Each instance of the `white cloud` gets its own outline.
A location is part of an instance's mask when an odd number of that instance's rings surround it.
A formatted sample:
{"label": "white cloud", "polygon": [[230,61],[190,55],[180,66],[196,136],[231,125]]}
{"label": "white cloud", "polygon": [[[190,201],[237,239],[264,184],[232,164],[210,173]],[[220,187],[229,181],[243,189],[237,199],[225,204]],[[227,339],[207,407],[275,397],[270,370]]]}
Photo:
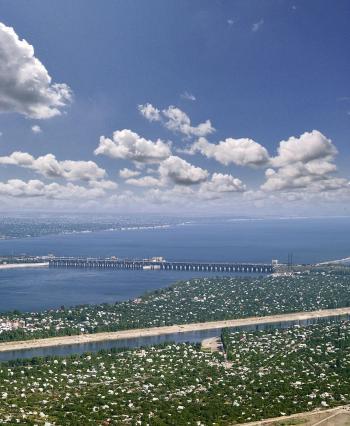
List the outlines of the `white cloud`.
{"label": "white cloud", "polygon": [[144,195],[146,200],[151,203],[155,204],[178,205],[176,206],[183,205],[187,207],[190,205],[194,205],[198,208],[205,206],[208,201],[221,199],[224,200],[230,200],[229,194],[236,194],[238,195],[245,191],[246,187],[240,180],[230,175],[218,173],[214,173],[209,181],[206,181],[197,186],[190,185],[176,184],[172,187],[163,189],[158,188],[154,188],[148,191]]}
{"label": "white cloud", "polygon": [[160,111],[151,104],[149,103],[146,104],[137,106],[140,112],[147,120],[151,122],[154,121],[159,121],[161,120]]}
{"label": "white cloud", "polygon": [[274,191],[291,190],[307,188],[313,183],[317,181],[322,181],[326,177],[321,173],[310,173],[307,169],[304,164],[300,163],[296,163],[290,166],[285,166],[277,170],[272,169],[270,168],[265,171],[266,181],[261,188],[266,191]]}
{"label": "white cloud", "polygon": [[42,131],[42,130],[39,125],[35,125],[31,127],[32,132],[38,134],[36,133],[41,133]]}
{"label": "white cloud", "polygon": [[159,139],[156,141],[147,140],[141,137],[136,133],[129,130],[126,129],[114,132],[112,139],[101,136],[98,148],[94,151],[95,155],[105,155],[109,157],[129,160],[142,163],[156,163],[165,159],[171,155],[170,144],[164,142]]}
{"label": "white cloud", "polygon": [[140,171],[134,170],[132,170],[128,168],[124,168],[119,171],[119,176],[124,179],[127,179],[135,177],[140,175]]}
{"label": "white cloud", "polygon": [[88,182],[89,186],[89,187],[94,188],[106,190],[113,190],[118,188],[118,184],[116,182],[109,180],[92,180]]}
{"label": "white cloud", "polygon": [[106,176],[106,171],[98,166],[95,162],[91,161],[77,161],[67,160],[65,161],[60,161],[59,163],[63,170],[62,177],[68,180],[84,180],[86,181],[102,179]]}
{"label": "white cloud", "polygon": [[[161,121],[165,127],[174,132],[181,133],[188,137],[195,136],[199,137],[201,136],[205,136],[214,132],[215,130],[210,121],[208,120],[195,126],[191,126],[191,120],[187,114],[175,106],[169,106],[168,108],[161,111],[155,108],[152,104],[148,103],[144,105],[139,105],[138,108],[142,115],[150,121]],[[188,99],[195,100],[194,96],[186,92],[187,93]]]}
{"label": "white cloud", "polygon": [[266,149],[261,145],[251,139],[243,138],[238,139],[228,138],[223,141],[221,141],[217,144],[213,144],[209,142],[204,138],[199,138],[199,140],[194,143],[187,152],[192,154],[199,152],[208,158],[212,158],[224,165],[235,164],[241,166],[262,166],[267,164],[269,160],[269,155]]}
{"label": "white cloud", "polygon": [[103,179],[106,175],[106,171],[98,166],[92,161],[71,161],[73,160],[58,161],[53,154],[49,154],[35,158],[28,153],[22,152],[13,152],[12,155],[0,157],[0,165],[12,165],[30,169],[48,178],[56,178],[58,177],[73,181],[78,180],[91,181]]}
{"label": "white cloud", "polygon": [[20,40],[14,29],[5,25],[0,22],[0,112],[16,112],[35,119],[47,119],[61,114],[61,109],[71,101],[72,97],[72,93],[69,87],[65,84],[52,83],[52,80],[45,67],[34,55],[34,47],[24,40]]}
{"label": "white cloud", "polygon": [[39,180],[29,180],[28,182],[18,179],[12,179],[5,182],[0,182],[0,195],[11,197],[43,197],[48,199],[71,200],[81,199],[86,200],[99,198],[105,196],[105,190],[98,188],[89,188],[69,183],[66,185],[62,185],[55,183],[46,184]]}
{"label": "white cloud", "polygon": [[184,160],[179,157],[175,156],[171,156],[160,164],[159,171],[160,175],[162,179],[169,180],[178,185],[191,185],[195,184],[200,183],[206,180],[208,176],[208,172],[200,167],[196,167]]}
{"label": "white cloud", "polygon": [[195,136],[199,137],[201,136],[205,136],[214,132],[215,130],[211,124],[210,120],[206,120],[205,122],[201,123],[196,126],[191,126],[191,121],[188,115],[178,108],[173,106],[170,106],[162,111],[163,115],[167,120],[165,123],[165,125],[168,129],[172,131],[181,133],[187,136]]}
{"label": "white cloud", "polygon": [[143,176],[145,177],[127,179],[125,182],[130,185],[142,187],[159,187],[164,186],[165,183],[161,180],[151,176]]}
{"label": "white cloud", "polygon": [[264,20],[262,19],[261,18],[258,22],[254,23],[253,23],[252,27],[252,31],[255,32],[259,31],[263,25],[264,24]]}
{"label": "white cloud", "polygon": [[186,100],[192,101],[196,101],[196,97],[191,93],[187,91],[183,92],[180,96],[182,98]]}
{"label": "white cloud", "polygon": [[229,174],[215,173],[212,176],[210,181],[206,182],[201,185],[201,191],[204,192],[222,193],[235,192],[242,192],[246,190],[246,187],[240,179],[236,178]]}
{"label": "white cloud", "polygon": [[337,151],[331,140],[327,138],[319,131],[314,130],[311,132],[306,132],[298,138],[292,137],[285,141],[281,141],[278,148],[278,155],[271,159],[272,168],[268,168],[265,173],[266,181],[261,188],[265,191],[285,191],[306,190],[310,192],[319,192],[340,189],[348,185],[348,180],[335,177],[332,174],[338,170],[334,162]]}
{"label": "white cloud", "polygon": [[316,130],[302,134],[299,138],[291,137],[286,141],[281,141],[277,150],[278,155],[270,160],[273,166],[280,167],[298,162],[299,161],[306,163],[310,161],[321,159],[328,160],[332,160],[337,153],[337,151],[331,140],[327,138],[320,132]]}
{"label": "white cloud", "polygon": [[173,188],[169,189],[163,190],[156,188],[151,189],[145,193],[145,197],[148,202],[152,204],[163,204],[168,206],[176,204],[176,206],[183,205],[187,205],[197,200],[198,200],[197,194],[191,187],[185,186],[179,186],[175,185]]}

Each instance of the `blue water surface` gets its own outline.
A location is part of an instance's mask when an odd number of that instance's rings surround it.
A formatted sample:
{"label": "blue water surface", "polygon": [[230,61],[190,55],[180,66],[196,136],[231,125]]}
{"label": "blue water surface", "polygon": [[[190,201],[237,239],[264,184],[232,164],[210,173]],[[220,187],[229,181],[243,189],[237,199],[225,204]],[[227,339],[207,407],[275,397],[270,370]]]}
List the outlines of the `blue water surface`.
{"label": "blue water surface", "polygon": [[[154,256],[163,256],[168,260],[203,261],[263,262],[269,262],[273,259],[286,260],[288,253],[293,252],[295,262],[308,263],[344,258],[350,256],[350,218],[329,218],[327,219],[309,219],[237,220],[173,226],[166,228],[55,235],[42,237],[0,241],[0,255],[20,254],[43,255],[50,253],[59,256],[117,256],[123,258],[142,258]],[[175,281],[205,275],[204,273],[167,271],[133,271],[50,269],[19,269],[17,270],[0,270],[0,312],[16,309],[29,311],[88,303],[113,302],[137,297],[147,291],[167,286]]]}

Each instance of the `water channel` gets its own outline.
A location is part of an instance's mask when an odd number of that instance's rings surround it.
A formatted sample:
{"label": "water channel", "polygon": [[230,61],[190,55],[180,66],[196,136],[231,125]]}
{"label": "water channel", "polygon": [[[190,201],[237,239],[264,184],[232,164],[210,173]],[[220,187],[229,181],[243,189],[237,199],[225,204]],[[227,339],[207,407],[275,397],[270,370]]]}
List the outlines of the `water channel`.
{"label": "water channel", "polygon": [[[88,352],[96,352],[113,348],[128,349],[138,348],[148,346],[153,346],[168,342],[171,343],[199,343],[203,340],[211,337],[220,336],[222,328],[215,329],[177,333],[143,337],[112,340],[80,344],[56,346],[0,352],[0,362],[9,361],[17,359],[29,359],[35,357],[60,356],[67,356],[77,354],[82,354]],[[230,328],[230,330],[237,331],[258,331],[289,328],[297,326],[309,326],[317,323],[346,321],[350,320],[350,315],[336,316],[301,320],[287,321],[272,323],[261,323]]]}

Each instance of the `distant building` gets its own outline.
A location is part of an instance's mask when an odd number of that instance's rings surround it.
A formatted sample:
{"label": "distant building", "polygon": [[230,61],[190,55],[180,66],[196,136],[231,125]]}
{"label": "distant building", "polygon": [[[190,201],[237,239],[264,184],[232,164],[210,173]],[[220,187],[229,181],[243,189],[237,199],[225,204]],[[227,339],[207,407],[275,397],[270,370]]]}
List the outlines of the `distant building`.
{"label": "distant building", "polygon": [[157,257],[148,258],[144,258],[143,261],[145,262],[162,263],[166,262],[165,258],[160,256],[155,256]]}
{"label": "distant building", "polygon": [[271,263],[273,264],[271,265],[278,265],[279,263],[280,262],[276,259],[273,259]]}
{"label": "distant building", "polygon": [[0,333],[4,332],[5,331],[9,331],[16,330],[20,328],[25,328],[25,321],[19,320],[9,320],[5,319],[0,322]]}
{"label": "distant building", "polygon": [[164,257],[152,257],[151,261],[154,262],[161,262],[159,263],[165,262],[165,261]]}

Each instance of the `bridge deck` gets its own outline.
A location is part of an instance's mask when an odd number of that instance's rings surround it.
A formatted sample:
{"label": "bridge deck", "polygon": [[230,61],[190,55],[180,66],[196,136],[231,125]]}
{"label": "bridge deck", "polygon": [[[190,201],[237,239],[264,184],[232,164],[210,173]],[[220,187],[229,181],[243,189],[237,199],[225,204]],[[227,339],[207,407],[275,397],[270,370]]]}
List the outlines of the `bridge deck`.
{"label": "bridge deck", "polygon": [[53,258],[48,260],[51,267],[84,268],[115,269],[146,270],[164,270],[169,271],[173,270],[182,271],[229,272],[265,273],[269,273],[273,272],[273,266],[270,264],[246,263],[214,262],[181,262],[177,261],[173,262],[169,261],[163,261],[157,262],[145,260],[124,260],[81,258]]}

